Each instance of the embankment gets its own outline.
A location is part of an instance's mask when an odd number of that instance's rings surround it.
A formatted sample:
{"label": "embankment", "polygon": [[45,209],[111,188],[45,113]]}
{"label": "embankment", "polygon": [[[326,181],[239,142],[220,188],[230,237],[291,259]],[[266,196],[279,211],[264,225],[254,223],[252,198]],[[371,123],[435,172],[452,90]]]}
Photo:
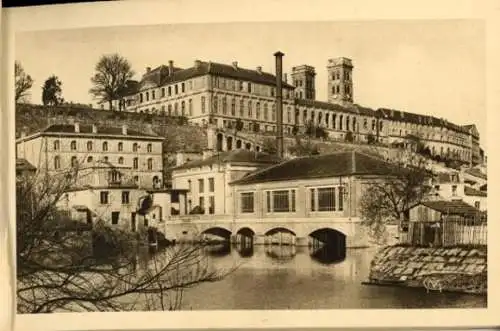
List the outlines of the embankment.
{"label": "embankment", "polygon": [[368,284],[379,285],[388,285],[414,287],[421,287],[430,290],[460,292],[487,295],[487,247],[473,248],[463,248],[459,247],[449,248],[431,248],[388,246],[380,250],[372,260]]}

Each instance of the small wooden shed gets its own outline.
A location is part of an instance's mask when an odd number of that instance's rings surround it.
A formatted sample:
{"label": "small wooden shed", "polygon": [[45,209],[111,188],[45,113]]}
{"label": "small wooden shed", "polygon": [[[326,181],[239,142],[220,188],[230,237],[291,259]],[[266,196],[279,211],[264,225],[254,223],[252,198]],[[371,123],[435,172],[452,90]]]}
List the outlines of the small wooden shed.
{"label": "small wooden shed", "polygon": [[412,245],[421,246],[430,246],[437,247],[463,245],[479,245],[486,244],[486,219],[480,210],[460,200],[453,201],[440,200],[436,201],[423,201],[409,209],[409,216],[408,243]]}

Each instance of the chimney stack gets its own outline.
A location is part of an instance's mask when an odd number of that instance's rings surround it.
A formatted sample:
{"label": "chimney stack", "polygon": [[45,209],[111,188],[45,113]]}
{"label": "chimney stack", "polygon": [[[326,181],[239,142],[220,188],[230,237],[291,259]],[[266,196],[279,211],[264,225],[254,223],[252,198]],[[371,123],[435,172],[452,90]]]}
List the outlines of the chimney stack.
{"label": "chimney stack", "polygon": [[146,73],[150,73],[151,69],[151,67],[146,67]]}
{"label": "chimney stack", "polygon": [[124,124],[122,126],[122,135],[127,135],[127,126],[128,125]]}
{"label": "chimney stack", "polygon": [[96,124],[92,124],[92,133],[97,133],[97,125]]}
{"label": "chimney stack", "polygon": [[276,62],[276,99],[277,121],[277,151],[278,157],[283,158],[283,151],[284,147],[283,146],[283,109],[282,86],[282,80],[283,76],[282,69],[282,58],[285,54],[279,51],[274,54]]}
{"label": "chimney stack", "polygon": [[232,63],[233,67],[235,70],[238,69],[238,63],[239,62],[235,61],[233,62]]}
{"label": "chimney stack", "polygon": [[174,64],[172,60],[169,60],[169,75],[170,77],[173,73],[174,69]]}
{"label": "chimney stack", "polygon": [[80,126],[78,122],[76,122],[75,121],[74,126],[75,133],[79,133],[80,131]]}
{"label": "chimney stack", "polygon": [[194,63],[195,68],[199,68],[201,65],[201,61],[199,60],[195,60]]}
{"label": "chimney stack", "polygon": [[262,72],[262,66],[257,66],[257,68],[256,69],[259,74],[263,73]]}

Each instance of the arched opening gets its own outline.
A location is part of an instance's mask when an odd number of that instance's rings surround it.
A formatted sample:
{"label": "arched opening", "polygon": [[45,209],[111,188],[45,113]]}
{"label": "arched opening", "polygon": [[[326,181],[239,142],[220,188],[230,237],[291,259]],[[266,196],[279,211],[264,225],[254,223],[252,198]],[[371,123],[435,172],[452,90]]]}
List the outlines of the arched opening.
{"label": "arched opening", "polygon": [[260,146],[256,146],[256,151],[259,152],[260,152]]}
{"label": "arched opening", "polygon": [[236,234],[235,242],[236,248],[241,257],[249,257],[253,256],[254,240],[255,233],[251,228],[245,227],[238,230]]}
{"label": "arched opening", "polygon": [[245,147],[247,150],[251,150],[251,143],[247,143],[246,142]]}
{"label": "arched opening", "polygon": [[207,254],[211,256],[218,257],[225,256],[229,254],[231,249],[230,244],[231,231],[221,227],[214,227],[207,229],[201,233],[202,238],[202,242],[206,245],[204,251]]}
{"label": "arched opening", "polygon": [[286,245],[294,245],[296,241],[296,235],[293,231],[283,227],[277,227],[267,231],[265,234],[265,244],[270,245],[277,245],[281,246]]}
{"label": "arched opening", "polygon": [[265,248],[266,256],[278,262],[283,263],[287,262],[294,258],[297,252],[296,246],[294,245],[296,236],[294,232],[286,228],[281,227],[277,227],[269,230],[265,234]]}
{"label": "arched opening", "polygon": [[227,137],[226,140],[226,146],[228,151],[232,150],[232,146],[233,138],[231,137]]}
{"label": "arched opening", "polygon": [[236,143],[236,148],[239,149],[242,147],[242,141],[241,140],[237,140]]}
{"label": "arched opening", "polygon": [[222,151],[223,149],[223,134],[219,133],[218,135],[217,133],[217,138],[216,147],[217,151]]}
{"label": "arched opening", "polygon": [[342,232],[329,228],[321,228],[309,234],[310,240],[310,256],[315,260],[323,264],[330,264],[343,261],[346,257],[346,236]]}

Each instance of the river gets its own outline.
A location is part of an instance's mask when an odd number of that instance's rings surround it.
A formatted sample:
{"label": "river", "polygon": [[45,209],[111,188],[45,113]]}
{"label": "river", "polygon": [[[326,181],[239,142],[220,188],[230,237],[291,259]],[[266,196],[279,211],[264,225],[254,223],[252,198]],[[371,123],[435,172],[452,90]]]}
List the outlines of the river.
{"label": "river", "polygon": [[370,262],[376,252],[376,248],[348,249],[344,260],[338,261],[339,257],[331,252],[317,252],[311,257],[311,248],[290,246],[258,246],[244,250],[234,247],[214,246],[205,252],[209,257],[210,263],[216,268],[224,270],[238,265],[237,269],[220,281],[212,283],[205,283],[187,290],[183,297],[182,310],[280,309],[355,309],[374,308],[378,309],[415,308],[486,308],[488,298],[474,295],[434,292],[428,293],[422,289],[370,286],[360,284],[368,279]]}

